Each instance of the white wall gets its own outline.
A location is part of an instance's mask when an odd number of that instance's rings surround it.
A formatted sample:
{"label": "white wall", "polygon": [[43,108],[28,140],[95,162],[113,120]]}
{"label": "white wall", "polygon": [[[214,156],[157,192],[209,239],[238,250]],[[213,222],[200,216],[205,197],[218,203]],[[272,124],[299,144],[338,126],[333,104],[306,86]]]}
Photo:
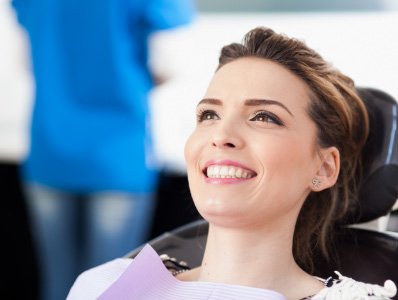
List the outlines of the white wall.
{"label": "white wall", "polygon": [[184,172],[185,168],[183,157],[183,149],[185,141],[195,126],[195,106],[204,94],[207,85],[217,64],[218,54],[223,45],[233,42],[239,42],[247,31],[257,26],[267,26],[277,31],[306,41],[308,45],[318,51],[326,60],[331,62],[342,71],[354,79],[359,86],[367,86],[381,89],[398,99],[398,13],[377,12],[379,13],[338,13],[306,14],[254,14],[247,15],[215,14],[201,15],[191,32],[191,39],[186,41],[194,44],[194,53],[189,55],[185,53],[180,53],[180,59],[184,61],[185,71],[181,73],[179,77],[163,85],[153,92],[153,124],[158,156],[162,165],[167,169],[178,172]]}
{"label": "white wall", "polygon": [[30,112],[33,89],[26,40],[23,32],[17,23],[13,12],[8,1],[0,1],[0,104],[0,160],[5,161],[20,161],[24,156],[27,150],[28,138],[27,131]]}

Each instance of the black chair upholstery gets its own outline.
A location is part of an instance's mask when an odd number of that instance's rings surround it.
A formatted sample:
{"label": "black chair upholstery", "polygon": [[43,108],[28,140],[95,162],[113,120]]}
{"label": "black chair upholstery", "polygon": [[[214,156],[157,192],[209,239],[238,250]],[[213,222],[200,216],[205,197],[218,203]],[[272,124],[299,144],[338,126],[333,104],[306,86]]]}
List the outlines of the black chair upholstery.
{"label": "black chair upholstery", "polygon": [[[398,198],[398,104],[392,97],[383,92],[374,89],[360,88],[358,91],[366,105],[370,115],[370,135],[363,151],[363,182],[360,189],[358,204],[348,215],[343,225],[369,221],[375,219],[388,213]],[[398,233],[387,233],[349,227],[344,226],[337,235],[336,250],[335,254],[339,263],[331,263],[317,257],[315,264],[315,275],[325,278],[330,277],[336,269],[346,276],[365,282],[383,284],[386,279],[390,279],[398,284]],[[187,262],[192,267],[200,266],[207,238],[208,223],[203,220],[199,220],[162,235],[148,243],[160,254],[166,253],[170,256]],[[142,247],[130,252],[129,257],[134,257]]]}
{"label": "black chair upholstery", "polygon": [[[158,254],[166,254],[170,256],[186,262],[192,268],[199,266],[201,264],[206,243],[208,228],[208,224],[205,220],[201,219],[182,226],[172,231],[167,232],[152,240],[148,243],[157,251]],[[126,257],[134,258],[144,246],[143,245],[127,254]]]}
{"label": "black chair upholstery", "polygon": [[346,219],[346,224],[352,224],[370,221],[387,214],[398,199],[398,104],[391,96],[379,90],[367,88],[358,88],[358,92],[365,104],[368,110],[370,125],[370,133],[362,154],[363,173],[362,184],[359,191],[358,205],[353,209]]}

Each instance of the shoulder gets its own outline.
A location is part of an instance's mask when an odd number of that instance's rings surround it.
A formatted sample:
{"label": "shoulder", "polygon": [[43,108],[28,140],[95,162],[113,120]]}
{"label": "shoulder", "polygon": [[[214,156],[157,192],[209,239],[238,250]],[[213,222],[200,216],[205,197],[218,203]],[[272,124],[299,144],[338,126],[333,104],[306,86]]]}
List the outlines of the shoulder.
{"label": "shoulder", "polygon": [[91,299],[95,299],[103,293],[112,283],[116,281],[125,270],[132,261],[132,259],[124,258],[119,258],[88,270],[80,274],[74,283],[68,295],[67,300],[74,300],[83,299],[87,300]]}
{"label": "shoulder", "polygon": [[[173,28],[177,27],[191,23],[194,18],[196,14],[195,2],[190,0],[180,1],[182,0],[158,0],[155,5],[146,5],[145,16],[148,22],[151,26],[152,31],[164,30]],[[147,1],[148,4],[152,1]]]}
{"label": "shoulder", "polygon": [[328,278],[325,282],[326,287],[317,294],[310,299],[317,300],[382,300],[386,300],[390,299],[396,295],[397,289],[395,285],[391,280],[387,280],[384,284],[384,286],[382,286],[375,284],[364,283],[342,275],[338,272],[334,272],[338,275],[337,279]]}

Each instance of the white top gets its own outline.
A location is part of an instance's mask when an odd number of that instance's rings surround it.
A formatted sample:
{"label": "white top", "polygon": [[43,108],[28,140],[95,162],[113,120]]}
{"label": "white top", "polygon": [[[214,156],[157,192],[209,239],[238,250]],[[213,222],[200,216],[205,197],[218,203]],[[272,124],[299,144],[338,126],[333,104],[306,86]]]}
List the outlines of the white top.
{"label": "white top", "polygon": [[[273,291],[251,287],[207,282],[183,282],[172,276],[156,253],[150,246],[146,246],[135,259],[119,258],[89,270],[81,274],[77,279],[69,293],[67,300],[87,300],[100,298],[105,299],[138,299],[142,300],[147,299],[207,299],[216,300],[220,299],[236,300],[240,299],[257,300],[257,299],[284,300],[283,295]],[[385,282],[384,287],[377,285],[362,283],[336,273],[339,277],[331,287],[326,287],[317,294],[307,299],[318,300],[382,300],[391,299],[396,293],[397,289],[394,283],[389,280]],[[119,291],[116,298],[114,291]],[[135,273],[135,279],[131,272]],[[139,257],[144,251],[145,253]]]}

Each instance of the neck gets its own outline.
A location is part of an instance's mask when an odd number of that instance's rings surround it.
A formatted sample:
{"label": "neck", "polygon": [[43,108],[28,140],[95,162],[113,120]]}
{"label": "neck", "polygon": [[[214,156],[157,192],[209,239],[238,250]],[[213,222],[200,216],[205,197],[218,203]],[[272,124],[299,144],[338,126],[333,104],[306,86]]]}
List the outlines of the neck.
{"label": "neck", "polygon": [[[197,280],[242,285],[273,290],[282,293],[289,299],[294,299],[296,295],[294,294],[290,296],[292,290],[298,291],[299,287],[298,281],[307,283],[312,280],[312,277],[305,273],[296,263],[293,257],[292,250],[292,246],[294,227],[292,223],[293,228],[274,226],[270,229],[264,228],[250,229],[244,229],[228,228],[210,224],[208,238],[202,265],[199,270]],[[311,295],[303,290],[304,296]]]}
{"label": "neck", "polygon": [[[247,281],[240,284],[258,285],[254,281],[267,274],[271,275],[267,281],[273,281],[277,277],[275,272],[288,273],[291,267],[296,266],[292,254],[292,238],[290,233],[282,232],[274,232],[262,230],[248,230],[225,228],[214,225],[210,225],[208,238],[200,275],[202,280],[213,281],[220,281],[237,284],[243,280]],[[271,272],[264,272],[269,269]],[[264,279],[260,281],[264,284]],[[286,274],[281,274],[282,277]]]}

